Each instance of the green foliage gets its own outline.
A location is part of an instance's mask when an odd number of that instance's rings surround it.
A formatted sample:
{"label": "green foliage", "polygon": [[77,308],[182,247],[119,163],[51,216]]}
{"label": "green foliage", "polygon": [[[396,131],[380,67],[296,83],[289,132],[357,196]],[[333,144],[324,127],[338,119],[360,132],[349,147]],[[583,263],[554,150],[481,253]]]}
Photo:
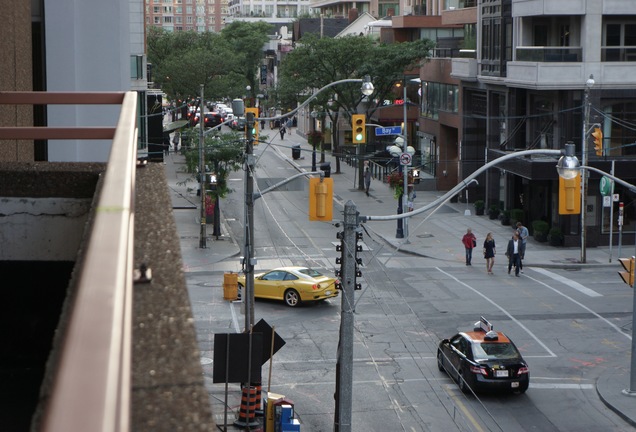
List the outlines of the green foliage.
{"label": "green foliage", "polygon": [[549,224],[546,222],[542,220],[536,220],[532,222],[533,231],[533,235],[537,235],[539,233],[544,234],[548,234],[549,228]]}
{"label": "green foliage", "polygon": [[[205,163],[208,167],[210,171],[216,172],[217,176],[217,186],[215,194],[222,198],[232,191],[227,184],[227,178],[230,172],[239,170],[241,168],[244,156],[245,144],[242,138],[243,135],[236,132],[229,133],[219,133],[215,135],[204,137],[204,151]],[[184,151],[186,162],[186,171],[193,175],[186,182],[193,181],[197,182],[197,176],[199,165],[199,131],[196,127],[184,130],[182,137],[185,149]]]}
{"label": "green foliage", "polygon": [[476,200],[474,203],[475,210],[476,209],[480,210],[484,209],[485,205],[485,202],[482,200]]}
{"label": "green foliage", "polygon": [[255,97],[259,88],[258,71],[263,55],[263,45],[269,40],[268,36],[273,30],[273,26],[263,21],[251,23],[239,21],[234,21],[222,29],[221,35],[229,44],[231,48],[232,56],[236,59],[231,70],[235,74],[242,77],[242,80],[235,80],[241,84],[235,91],[239,91],[233,95],[239,96],[244,91],[246,82],[251,87],[252,97]]}
{"label": "green foliage", "polygon": [[[286,56],[281,64],[277,94],[281,102],[288,102],[298,98],[298,95],[311,95],[313,91],[336,81],[353,78],[363,78],[366,74],[371,77],[375,90],[369,101],[377,101],[377,105],[372,105],[369,115],[382,103],[393,90],[396,80],[402,80],[405,73],[417,66],[430,55],[433,43],[428,40],[387,44],[379,44],[369,37],[359,36],[348,36],[341,38],[320,38],[313,34],[306,34],[293,51]],[[323,92],[316,103],[324,106],[329,99],[333,104],[328,114],[342,110],[349,115],[356,112],[356,108],[363,97],[360,91],[360,83],[334,85]]]}
{"label": "green foliage", "polygon": [[524,217],[524,213],[522,209],[516,209],[516,208],[510,210],[510,215],[511,223],[516,224],[517,221],[522,221]]}
{"label": "green foliage", "polygon": [[272,27],[263,22],[254,23],[234,22],[225,28],[222,33],[186,31],[170,32],[152,26],[148,28],[147,43],[148,62],[152,63],[154,80],[170,99],[191,99],[199,96],[201,83],[205,86],[204,92],[206,99],[215,99],[225,97],[233,98],[243,95],[246,85],[250,85],[255,93],[258,88],[256,81],[258,67],[263,56],[262,46],[267,40]]}
{"label": "green foliage", "polygon": [[548,234],[549,240],[552,245],[557,245],[557,246],[561,245],[564,239],[564,235],[560,228],[558,227],[552,227],[549,232]]}

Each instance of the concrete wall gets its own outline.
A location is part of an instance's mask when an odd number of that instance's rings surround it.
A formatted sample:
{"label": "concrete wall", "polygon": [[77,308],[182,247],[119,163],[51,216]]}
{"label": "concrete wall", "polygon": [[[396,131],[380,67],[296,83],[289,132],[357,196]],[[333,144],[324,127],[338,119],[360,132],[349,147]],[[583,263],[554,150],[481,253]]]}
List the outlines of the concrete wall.
{"label": "concrete wall", "polygon": [[[0,58],[0,91],[32,91],[31,26],[31,2],[27,0],[18,1],[12,0],[0,0]],[[34,161],[33,141],[0,140],[0,161]],[[33,120],[31,106],[4,106],[0,105],[0,126],[32,125]]]}

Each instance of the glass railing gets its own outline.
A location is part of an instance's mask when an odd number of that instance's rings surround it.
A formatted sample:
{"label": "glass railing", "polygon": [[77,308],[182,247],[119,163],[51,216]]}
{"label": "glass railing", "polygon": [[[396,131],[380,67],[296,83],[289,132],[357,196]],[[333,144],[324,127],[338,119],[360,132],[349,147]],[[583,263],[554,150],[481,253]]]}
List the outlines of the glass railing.
{"label": "glass railing", "polygon": [[541,47],[516,47],[516,60],[519,61],[544,62],[582,62],[582,47]]}
{"label": "glass railing", "polygon": [[627,62],[636,61],[636,47],[606,47],[601,49],[602,61],[609,62]]}

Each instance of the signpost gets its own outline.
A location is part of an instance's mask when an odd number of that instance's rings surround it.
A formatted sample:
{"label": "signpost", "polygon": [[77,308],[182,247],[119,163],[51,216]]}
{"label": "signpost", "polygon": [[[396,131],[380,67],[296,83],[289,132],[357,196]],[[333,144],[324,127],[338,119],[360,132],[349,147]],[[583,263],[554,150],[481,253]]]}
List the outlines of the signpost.
{"label": "signpost", "polygon": [[401,126],[394,126],[390,127],[376,127],[375,130],[375,135],[377,136],[392,135],[400,135],[402,131],[402,130]]}

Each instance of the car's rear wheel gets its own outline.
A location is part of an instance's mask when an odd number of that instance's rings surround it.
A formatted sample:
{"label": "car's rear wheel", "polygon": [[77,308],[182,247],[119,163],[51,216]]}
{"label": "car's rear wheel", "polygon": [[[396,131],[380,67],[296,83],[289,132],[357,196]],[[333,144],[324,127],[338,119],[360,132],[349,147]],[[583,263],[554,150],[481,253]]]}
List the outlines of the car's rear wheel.
{"label": "car's rear wheel", "polygon": [[294,289],[289,289],[285,290],[284,296],[284,300],[287,305],[291,307],[295,307],[299,305],[301,301],[299,293]]}
{"label": "car's rear wheel", "polygon": [[468,393],[470,392],[470,388],[467,383],[464,372],[460,370],[458,374],[458,382],[460,390],[464,393]]}
{"label": "car's rear wheel", "polygon": [[437,364],[439,371],[445,372],[445,369],[443,365],[443,354],[440,349],[437,352]]}

